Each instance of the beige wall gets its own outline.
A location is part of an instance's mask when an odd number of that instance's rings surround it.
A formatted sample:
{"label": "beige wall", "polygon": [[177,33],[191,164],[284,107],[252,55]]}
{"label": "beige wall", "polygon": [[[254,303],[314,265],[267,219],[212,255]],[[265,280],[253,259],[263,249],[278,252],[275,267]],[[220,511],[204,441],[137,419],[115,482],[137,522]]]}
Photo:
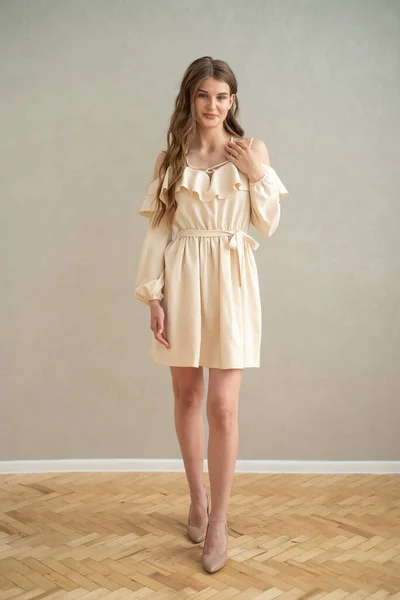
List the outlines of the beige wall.
{"label": "beige wall", "polygon": [[173,422],[173,402],[169,369],[151,362],[149,311],[132,296],[140,248],[148,222],[137,213],[152,175],[155,158],[165,144],[167,127],[182,74],[192,60],[206,54],[226,60],[239,78],[240,119],[247,135],[264,139],[270,151],[271,162],[291,194],[282,200],[282,221],[272,238],[263,239],[253,227],[250,233],[261,243],[255,255],[259,269],[263,308],[262,368],[245,370],[240,402],[240,459],[280,460],[400,460],[399,425],[399,173],[399,3],[391,1],[231,1],[217,2],[97,0],[8,0],[0,3],[0,65],[1,329],[1,393],[0,460],[78,458],[180,458]]}

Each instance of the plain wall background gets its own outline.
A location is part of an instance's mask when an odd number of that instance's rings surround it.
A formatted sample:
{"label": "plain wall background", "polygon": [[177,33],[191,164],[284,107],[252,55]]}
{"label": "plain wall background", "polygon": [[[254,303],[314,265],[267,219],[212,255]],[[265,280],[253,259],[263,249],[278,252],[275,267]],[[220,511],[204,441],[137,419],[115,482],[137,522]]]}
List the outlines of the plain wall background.
{"label": "plain wall background", "polygon": [[247,135],[265,140],[272,164],[290,193],[282,199],[282,220],[274,236],[265,239],[252,227],[250,232],[261,244],[255,254],[259,272],[263,307],[263,342],[260,369],[245,369],[240,398],[240,459],[279,460],[399,460],[399,235],[400,201],[399,36],[400,4],[394,0],[265,0],[212,2],[100,0],[8,0],[0,3],[0,46],[1,348],[0,459],[131,458],[180,458],[173,417],[173,399],[169,368],[154,364],[150,357],[150,311],[133,297],[136,268],[148,220],[137,214],[159,150],[166,148],[166,133],[182,74],[193,59],[206,55],[228,61],[239,81],[240,121]]}

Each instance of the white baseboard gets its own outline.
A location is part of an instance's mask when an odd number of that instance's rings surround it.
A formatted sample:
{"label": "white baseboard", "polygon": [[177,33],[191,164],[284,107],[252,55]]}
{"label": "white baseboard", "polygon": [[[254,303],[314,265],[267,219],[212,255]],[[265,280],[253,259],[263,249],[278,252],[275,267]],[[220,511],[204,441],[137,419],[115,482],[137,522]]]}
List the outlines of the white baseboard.
{"label": "white baseboard", "polygon": [[[53,473],[70,472],[184,472],[183,459],[117,459],[72,459],[0,461],[0,474],[7,474]],[[309,473],[320,474],[350,474],[354,473],[375,474],[395,474],[400,473],[400,461],[344,461],[262,460],[236,460],[235,473],[290,473],[305,474]],[[207,461],[204,460],[204,472],[208,471]]]}

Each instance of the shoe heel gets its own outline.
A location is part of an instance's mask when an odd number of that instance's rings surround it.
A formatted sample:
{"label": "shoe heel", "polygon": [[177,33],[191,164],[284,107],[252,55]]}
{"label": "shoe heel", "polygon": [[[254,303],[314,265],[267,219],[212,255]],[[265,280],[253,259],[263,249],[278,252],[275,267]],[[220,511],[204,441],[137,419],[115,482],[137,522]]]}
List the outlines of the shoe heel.
{"label": "shoe heel", "polygon": [[[191,505],[190,505],[188,521],[187,529],[189,538],[194,542],[197,543],[204,541],[208,524],[205,529],[190,524]],[[207,507],[207,515],[209,518],[209,500],[208,495],[206,489]]]}

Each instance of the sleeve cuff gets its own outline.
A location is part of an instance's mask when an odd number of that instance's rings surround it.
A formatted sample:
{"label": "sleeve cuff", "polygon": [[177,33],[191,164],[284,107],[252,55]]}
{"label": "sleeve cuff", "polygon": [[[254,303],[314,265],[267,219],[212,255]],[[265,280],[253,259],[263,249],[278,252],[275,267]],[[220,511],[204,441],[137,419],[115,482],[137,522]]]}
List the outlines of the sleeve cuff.
{"label": "sleeve cuff", "polygon": [[249,189],[258,189],[266,186],[274,187],[278,188],[279,196],[286,195],[289,193],[277,174],[275,170],[269,165],[262,164],[264,171],[264,175],[259,179],[253,182],[249,181]]}
{"label": "sleeve cuff", "polygon": [[135,289],[135,298],[150,307],[150,300],[161,300],[165,297],[162,289],[164,285],[164,271],[158,279],[147,282],[140,285]]}

